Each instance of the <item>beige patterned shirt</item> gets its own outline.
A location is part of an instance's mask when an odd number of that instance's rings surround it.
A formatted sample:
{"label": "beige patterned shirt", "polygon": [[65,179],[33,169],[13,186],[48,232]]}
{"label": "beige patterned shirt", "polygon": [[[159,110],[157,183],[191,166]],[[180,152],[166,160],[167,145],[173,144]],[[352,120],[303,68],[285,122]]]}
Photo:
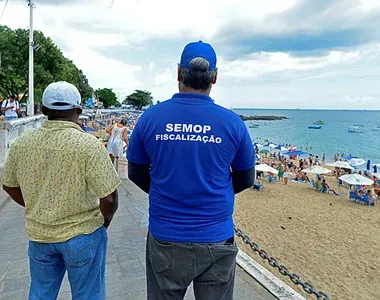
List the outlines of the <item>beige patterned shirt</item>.
{"label": "beige patterned shirt", "polygon": [[89,234],[101,227],[104,222],[99,206],[99,199],[109,195],[115,191],[120,184],[120,180],[113,166],[105,148],[95,137],[85,132],[77,125],[71,122],[57,121],[46,121],[41,128],[27,132],[21,136],[13,143],[4,169],[3,184],[9,187],[20,187],[22,192],[26,207],[25,213],[27,234],[32,241],[43,242],[62,242],[81,234]]}

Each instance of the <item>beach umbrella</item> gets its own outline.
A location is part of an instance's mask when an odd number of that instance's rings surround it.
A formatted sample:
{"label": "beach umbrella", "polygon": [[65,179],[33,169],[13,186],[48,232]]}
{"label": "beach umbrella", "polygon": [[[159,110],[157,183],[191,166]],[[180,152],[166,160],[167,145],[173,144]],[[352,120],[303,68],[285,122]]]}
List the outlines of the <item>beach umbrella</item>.
{"label": "beach umbrella", "polygon": [[303,170],[302,171],[307,173],[316,174],[326,174],[331,173],[331,170],[328,169],[320,166],[315,165],[317,166],[313,166]]}
{"label": "beach umbrella", "polygon": [[269,172],[274,174],[278,174],[278,170],[277,170],[266,164],[258,164],[260,165],[255,165],[255,170],[258,171],[265,172]]}
{"label": "beach umbrella", "polygon": [[374,165],[373,168],[374,173],[377,173],[377,165]]}
{"label": "beach umbrella", "polygon": [[270,145],[269,143],[269,148],[274,149],[278,146],[277,145],[272,143]]}
{"label": "beach umbrella", "polygon": [[370,163],[371,163],[369,159],[367,162],[367,164],[366,168],[369,172],[370,168]]}
{"label": "beach umbrella", "polygon": [[347,162],[339,161],[337,161],[333,163],[329,163],[325,165],[338,168],[340,168],[354,170],[356,169]]}
{"label": "beach umbrella", "polygon": [[352,160],[350,159],[359,158],[356,156],[351,155],[343,157],[347,160]]}
{"label": "beach umbrella", "polygon": [[280,150],[281,152],[285,151],[289,151],[288,150],[287,148],[280,144],[278,146],[273,149]]}
{"label": "beach umbrella", "polygon": [[87,132],[97,132],[97,130],[91,127],[85,126],[84,125],[84,130]]}
{"label": "beach umbrella", "polygon": [[290,151],[283,153],[283,155],[292,156],[306,155],[310,153],[307,152],[299,151]]}
{"label": "beach umbrella", "polygon": [[353,158],[349,160],[349,164],[353,166],[359,166],[364,164],[367,162],[363,159],[357,158]]}
{"label": "beach umbrella", "polygon": [[270,151],[266,149],[263,149],[258,152],[260,153],[267,153]]}
{"label": "beach umbrella", "polygon": [[371,175],[379,179],[380,179],[380,173],[372,173]]}
{"label": "beach umbrella", "polygon": [[375,182],[374,181],[368,178],[358,174],[349,174],[341,176],[338,178],[345,182],[352,185],[371,185]]}

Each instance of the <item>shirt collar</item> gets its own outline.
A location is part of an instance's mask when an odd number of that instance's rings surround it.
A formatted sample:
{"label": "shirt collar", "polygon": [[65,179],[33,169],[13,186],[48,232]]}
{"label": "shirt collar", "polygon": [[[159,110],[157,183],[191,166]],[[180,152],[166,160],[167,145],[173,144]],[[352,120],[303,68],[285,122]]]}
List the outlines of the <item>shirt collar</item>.
{"label": "shirt collar", "polygon": [[199,104],[203,104],[201,103],[207,104],[211,102],[214,103],[214,100],[210,97],[204,94],[196,93],[177,93],[173,95],[172,99],[177,101],[190,104],[194,103]]}
{"label": "shirt collar", "polygon": [[84,132],[82,128],[78,125],[75,123],[67,121],[54,121],[48,120],[43,123],[42,128],[49,130],[53,130],[70,129],[75,129]]}

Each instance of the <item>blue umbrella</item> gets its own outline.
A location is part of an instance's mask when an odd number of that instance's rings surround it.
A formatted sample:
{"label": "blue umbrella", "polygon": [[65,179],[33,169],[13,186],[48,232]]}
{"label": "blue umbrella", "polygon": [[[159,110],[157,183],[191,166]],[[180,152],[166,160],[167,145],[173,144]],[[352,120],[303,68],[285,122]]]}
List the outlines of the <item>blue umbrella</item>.
{"label": "blue umbrella", "polygon": [[84,125],[84,130],[87,132],[97,132],[97,130],[91,127],[85,126]]}
{"label": "blue umbrella", "polygon": [[284,145],[278,144],[274,149],[278,150],[282,150],[281,149],[283,146]]}
{"label": "blue umbrella", "polygon": [[351,155],[343,157],[347,160],[350,160],[354,158],[359,158],[356,156]]}
{"label": "blue umbrella", "polygon": [[305,155],[309,154],[308,152],[298,151],[290,151],[283,153],[283,155],[294,156]]}
{"label": "blue umbrella", "polygon": [[370,168],[370,163],[371,163],[369,159],[367,162],[367,164],[366,168],[369,172]]}

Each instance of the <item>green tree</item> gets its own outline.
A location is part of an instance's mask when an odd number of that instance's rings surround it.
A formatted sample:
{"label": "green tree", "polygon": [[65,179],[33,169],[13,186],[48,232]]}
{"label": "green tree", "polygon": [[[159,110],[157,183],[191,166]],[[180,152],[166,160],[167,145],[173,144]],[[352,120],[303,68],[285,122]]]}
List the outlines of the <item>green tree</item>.
{"label": "green tree", "polygon": [[150,92],[142,90],[135,90],[135,92],[127,96],[123,102],[123,104],[130,105],[140,110],[145,106],[149,105],[153,105],[153,98]]}
{"label": "green tree", "polygon": [[[61,51],[53,42],[50,38],[46,37],[39,31],[34,31],[34,42],[38,47],[35,52],[34,71],[34,77],[35,87],[34,94],[36,102],[40,102],[42,97],[42,93],[48,84],[55,81],[66,81],[75,85],[79,90],[83,100],[91,96],[93,91],[82,71],[77,68],[73,62],[64,57]],[[28,96],[28,77],[29,69],[28,65],[29,57],[29,43],[28,30],[22,29],[12,30],[5,26],[0,26],[0,52],[1,56],[0,77],[0,97],[6,98],[12,93],[23,94],[21,101]]]}
{"label": "green tree", "polygon": [[117,97],[113,90],[108,88],[105,88],[101,89],[97,89],[95,92],[96,97],[102,102],[104,107],[107,108],[111,106],[117,106],[119,103],[119,105],[121,104],[117,101]]}

